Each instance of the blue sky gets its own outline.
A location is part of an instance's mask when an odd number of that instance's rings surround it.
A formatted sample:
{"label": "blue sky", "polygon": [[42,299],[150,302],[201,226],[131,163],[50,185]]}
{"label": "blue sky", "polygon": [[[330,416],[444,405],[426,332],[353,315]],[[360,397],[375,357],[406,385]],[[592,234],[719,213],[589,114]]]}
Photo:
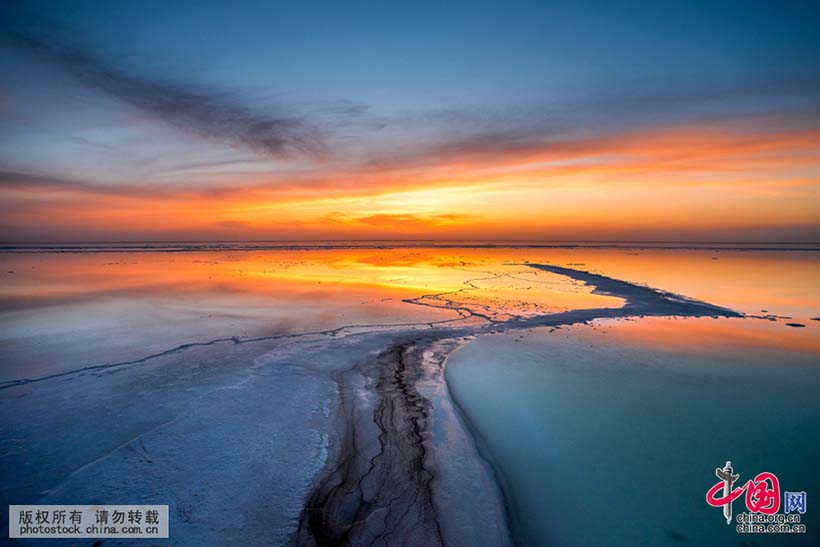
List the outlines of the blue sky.
{"label": "blue sky", "polygon": [[217,2],[31,2],[8,2],[1,7],[0,71],[0,171],[27,175],[64,177],[105,186],[174,184],[180,187],[245,184],[241,175],[229,181],[225,173],[300,174],[357,168],[409,157],[435,157],[442,150],[490,151],[685,124],[717,124],[738,120],[764,131],[772,127],[817,128],[820,99],[820,10],[817,2]]}

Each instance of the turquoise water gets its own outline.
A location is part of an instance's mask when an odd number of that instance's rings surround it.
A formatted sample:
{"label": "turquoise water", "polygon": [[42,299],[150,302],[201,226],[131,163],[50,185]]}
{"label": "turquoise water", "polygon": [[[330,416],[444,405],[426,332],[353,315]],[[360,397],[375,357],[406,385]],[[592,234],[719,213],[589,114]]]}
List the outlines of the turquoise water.
{"label": "turquoise water", "polygon": [[[820,396],[820,362],[816,353],[804,345],[778,344],[753,348],[736,343],[747,328],[755,336],[761,320],[688,320],[652,319],[647,333],[639,337],[643,322],[601,322],[596,326],[566,327],[551,333],[543,329],[479,337],[452,355],[446,368],[450,389],[505,478],[512,518],[523,545],[801,545],[820,544],[820,519],[814,516],[820,488]],[[807,491],[806,535],[741,534],[725,522],[720,509],[707,506],[704,494],[718,480],[713,473],[730,459],[742,483],[764,470],[777,474],[782,490]],[[721,348],[692,334],[709,321],[729,325],[738,332],[738,338],[728,337]],[[746,511],[742,496],[733,506],[735,515]],[[781,325],[772,325],[787,336],[791,333]],[[664,320],[672,329],[655,329]]]}

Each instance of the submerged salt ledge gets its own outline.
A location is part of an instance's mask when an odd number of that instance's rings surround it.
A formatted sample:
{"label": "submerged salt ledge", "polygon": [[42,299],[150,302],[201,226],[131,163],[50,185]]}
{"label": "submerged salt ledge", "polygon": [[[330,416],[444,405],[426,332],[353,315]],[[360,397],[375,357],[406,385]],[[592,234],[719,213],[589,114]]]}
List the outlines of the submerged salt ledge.
{"label": "submerged salt ledge", "polygon": [[[65,399],[64,412],[73,405],[84,413],[108,400],[112,414],[99,421],[125,418],[134,434],[103,455],[93,453],[94,436],[70,432],[82,453],[75,457],[52,451],[59,464],[31,484],[20,482],[6,488],[4,497],[34,494],[33,487],[63,476],[59,484],[38,499],[39,503],[110,503],[115,499],[136,503],[171,503],[171,544],[188,545],[319,543],[444,545],[511,545],[506,504],[493,470],[479,453],[447,391],[440,368],[455,338],[507,329],[583,322],[598,317],[649,315],[738,315],[726,309],[568,268],[528,265],[598,285],[596,290],[627,300],[625,307],[569,311],[552,315],[490,322],[484,326],[412,329],[392,327],[351,334],[343,331],[240,343],[230,340],[174,352],[130,366],[88,370],[29,384],[9,385],[1,392],[5,406],[20,393],[42,403],[55,396]],[[117,394],[136,394],[137,408],[117,407]],[[66,460],[82,463],[66,478]],[[132,414],[141,412],[154,416],[142,420]],[[46,411],[44,421],[60,421]],[[209,366],[197,366],[196,359],[208,360]],[[404,465],[415,470],[409,475],[400,471]]]}
{"label": "submerged salt ledge", "polygon": [[[820,451],[817,355],[797,347],[745,345],[750,336],[759,336],[758,323],[740,319],[725,319],[731,327],[714,334],[715,320],[655,318],[638,321],[604,321],[550,333],[545,328],[483,336],[450,355],[447,372],[450,389],[505,477],[514,527],[522,545],[607,546],[615,544],[642,546],[686,544],[714,547],[729,545],[817,545],[816,518],[808,512],[800,517],[808,530],[806,534],[766,534],[764,538],[736,533],[734,524],[726,526],[721,511],[704,503],[705,491],[715,483],[714,467],[730,454],[744,481],[765,470],[778,475],[781,491],[806,491],[809,497],[820,495],[816,465]],[[722,336],[722,351],[712,351],[713,336]],[[734,512],[745,511],[743,499],[738,499]]]}

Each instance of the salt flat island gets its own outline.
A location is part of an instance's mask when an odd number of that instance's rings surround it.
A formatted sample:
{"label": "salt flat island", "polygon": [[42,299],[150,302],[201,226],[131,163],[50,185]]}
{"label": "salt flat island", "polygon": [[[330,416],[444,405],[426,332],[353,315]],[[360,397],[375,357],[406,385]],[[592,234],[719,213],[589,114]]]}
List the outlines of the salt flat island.
{"label": "salt flat island", "polygon": [[[818,498],[820,351],[820,293],[820,252],[816,249],[761,249],[610,246],[430,247],[417,246],[184,249],[10,249],[3,252],[0,389],[0,492],[4,504],[169,504],[172,545],[640,545],[743,545],[745,540],[703,498],[716,479],[713,470],[731,458],[746,480],[760,471],[775,471],[783,484]],[[797,537],[773,534],[765,544],[813,544],[820,522],[806,512],[807,533]]]}

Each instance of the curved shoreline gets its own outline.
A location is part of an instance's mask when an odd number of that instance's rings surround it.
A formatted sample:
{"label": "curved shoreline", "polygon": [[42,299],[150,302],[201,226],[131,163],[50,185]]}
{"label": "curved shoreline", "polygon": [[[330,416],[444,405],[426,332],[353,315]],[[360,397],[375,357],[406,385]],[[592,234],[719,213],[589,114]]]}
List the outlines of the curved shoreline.
{"label": "curved shoreline", "polygon": [[[623,298],[626,303],[620,308],[604,308],[577,310],[525,319],[490,321],[483,327],[413,333],[411,339],[397,332],[393,343],[368,364],[360,365],[362,375],[376,377],[372,422],[348,420],[342,435],[342,450],[314,488],[303,511],[298,539],[299,545],[371,545],[377,542],[389,544],[388,537],[397,530],[404,530],[403,540],[416,537],[420,545],[447,545],[434,497],[433,485],[438,471],[425,454],[436,449],[429,443],[432,403],[420,395],[417,384],[424,376],[420,354],[445,338],[547,326],[560,326],[603,318],[655,315],[740,317],[734,311],[682,296],[574,269],[538,264],[525,264],[530,267],[569,277],[594,287],[593,292]],[[504,512],[506,525],[513,544],[525,541],[516,517],[507,481],[487,445],[448,384],[446,368],[447,353],[441,357],[439,365],[446,394],[474,447],[474,456],[490,467]],[[358,441],[374,423],[378,426],[378,448],[373,455],[357,448]],[[363,485],[374,475],[382,477],[368,492]],[[407,467],[419,471],[408,475],[397,471]],[[383,522],[374,523],[373,516],[384,512]],[[410,492],[417,492],[408,501],[400,499]],[[401,512],[398,520],[390,520],[397,510]]]}
{"label": "curved shoreline", "polygon": [[[312,458],[314,449],[324,455],[318,469],[304,462],[305,470],[285,479],[297,486],[268,485],[269,493],[302,499],[287,510],[301,512],[296,531],[288,532],[292,524],[277,523],[277,530],[304,545],[342,545],[389,544],[400,539],[421,545],[461,545],[469,533],[471,545],[514,545],[516,519],[505,478],[446,381],[446,361],[452,350],[445,342],[456,338],[543,326],[560,326],[605,317],[631,317],[644,315],[741,316],[734,311],[669,293],[578,270],[538,264],[524,265],[574,279],[594,287],[593,292],[620,297],[626,302],[621,308],[582,309],[534,317],[495,321],[485,317],[483,326],[457,326],[466,312],[453,309],[460,317],[437,323],[347,326],[325,331],[248,339],[224,338],[217,341],[188,344],[137,360],[1,385],[0,392],[9,393],[31,383],[53,384],[50,380],[75,374],[78,381],[102,381],[119,387],[139,380],[141,374],[163,374],[158,368],[164,359],[179,365],[194,351],[204,351],[206,346],[225,346],[218,351],[247,350],[250,356],[257,342],[286,342],[260,357],[250,380],[240,390],[217,388],[167,426],[141,433],[88,468],[62,481],[43,501],[118,493],[116,477],[142,475],[180,457],[179,469],[157,479],[157,485],[174,485],[180,492],[172,497],[177,506],[191,505],[185,492],[197,483],[211,484],[210,501],[237,496],[234,485],[215,485],[217,477],[207,474],[190,483],[190,474],[199,460],[239,465],[253,456],[253,464],[264,470],[265,457],[280,462],[280,450]],[[221,422],[241,429],[245,452],[233,453],[223,433],[200,426],[211,418],[217,405],[222,405]],[[270,446],[265,430],[246,420],[252,400],[260,414],[267,412],[268,425],[281,435],[278,447]],[[200,537],[206,545],[216,541],[185,512],[175,524]],[[135,496],[150,496],[153,483],[137,481],[129,491]],[[327,406],[328,415],[302,415],[313,403]],[[246,502],[264,494],[259,484],[244,493]],[[310,403],[317,393],[335,389],[335,396]],[[447,435],[440,439],[435,428],[457,424]],[[104,374],[112,369],[133,371],[122,375]],[[277,405],[288,404],[288,422]],[[299,445],[306,434],[316,446]],[[289,389],[301,390],[301,399],[288,394]],[[431,400],[430,389],[445,390]],[[213,447],[208,454],[197,452],[205,445]],[[150,450],[150,461],[139,455]],[[280,399],[269,400],[273,389]]]}
{"label": "curved shoreline", "polygon": [[476,454],[490,469],[499,492],[505,514],[508,530],[515,545],[524,545],[523,538],[513,505],[513,500],[508,481],[492,452],[488,443],[478,428],[470,418],[464,407],[453,392],[447,370],[447,362],[462,346],[448,355],[442,367],[445,388],[460,421],[464,424],[465,430],[470,437]]}

